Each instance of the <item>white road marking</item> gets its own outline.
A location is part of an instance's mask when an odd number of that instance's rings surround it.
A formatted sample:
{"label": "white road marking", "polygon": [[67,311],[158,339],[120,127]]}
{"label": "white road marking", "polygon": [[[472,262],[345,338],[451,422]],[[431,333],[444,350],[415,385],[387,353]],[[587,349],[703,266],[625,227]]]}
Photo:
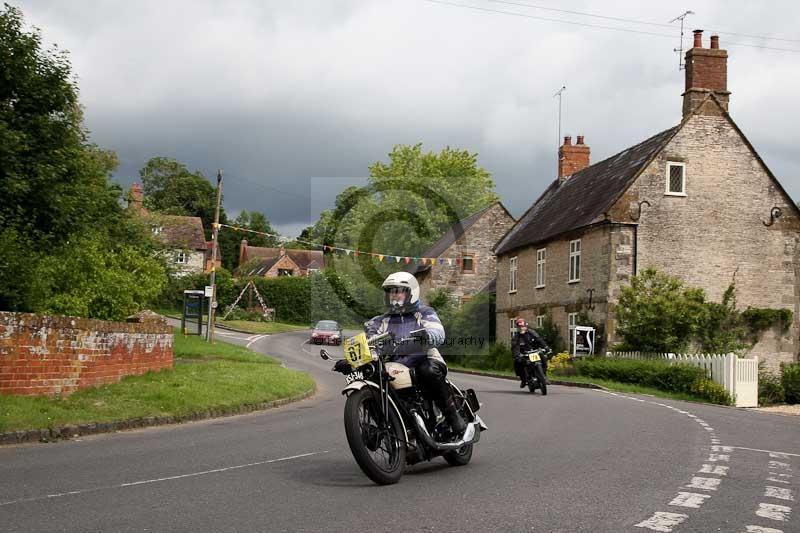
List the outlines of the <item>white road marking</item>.
{"label": "white road marking", "polygon": [[713,474],[717,475],[726,476],[730,467],[727,466],[703,464],[703,465],[699,473]]}
{"label": "white road marking", "polygon": [[646,528],[655,531],[668,533],[671,532],[673,527],[678,525],[685,521],[688,515],[684,514],[664,512],[656,512],[652,517],[635,525],[637,527]]}
{"label": "white road marking", "polygon": [[268,334],[265,334],[261,335],[256,335],[255,337],[251,337],[252,339],[247,343],[246,348],[248,348],[249,349],[252,344],[264,338],[269,337],[269,335]]}
{"label": "white road marking", "polygon": [[693,508],[698,508],[703,504],[706,499],[710,498],[711,495],[686,492],[678,492],[678,496],[671,501],[669,505]]}
{"label": "white road marking", "polygon": [[747,525],[745,533],[783,533],[783,531],[772,528],[767,528],[759,526]]}
{"label": "white road marking", "polygon": [[713,462],[720,461],[728,462],[730,460],[730,456],[726,454],[724,454],[710,453],[708,460]]}
{"label": "white road marking", "polygon": [[694,476],[691,481],[685,488],[693,489],[708,490],[716,491],[721,483],[721,479],[717,478],[710,478],[700,477]]}
{"label": "white road marking", "polygon": [[329,453],[326,449],[325,451],[313,452],[291,456],[239,465],[198,472],[160,478],[144,480],[108,486],[84,489],[73,491],[46,495],[3,502],[0,502],[0,506],[4,506],[14,504],[55,498],[118,488],[123,488],[172,480],[194,477],[262,465],[292,460],[311,456],[315,455]]}
{"label": "white road marking", "polygon": [[786,521],[791,513],[791,508],[786,506],[773,504],[760,503],[759,508],[756,512],[756,515],[778,521]]}
{"label": "white road marking", "polygon": [[768,481],[781,483],[786,484],[790,484],[790,481],[786,480],[777,479],[774,477],[768,477],[767,480]]}
{"label": "white road marking", "polygon": [[748,448],[746,447],[732,446],[732,448],[737,449],[753,451],[768,453],[773,454],[779,454],[783,456],[782,458],[787,458],[790,456],[796,457],[800,457],[800,454],[795,453],[783,452],[779,452],[768,450]]}
{"label": "white road marking", "polygon": [[790,489],[778,487],[768,486],[767,485],[765,495],[767,497],[771,497],[783,500],[794,501],[794,497]]}
{"label": "white road marking", "polygon": [[712,446],[711,449],[714,452],[732,452],[733,448],[729,446]]}
{"label": "white road marking", "polygon": [[791,467],[790,464],[782,462],[776,461],[769,461],[769,468],[773,468],[781,470],[790,471],[791,471]]}

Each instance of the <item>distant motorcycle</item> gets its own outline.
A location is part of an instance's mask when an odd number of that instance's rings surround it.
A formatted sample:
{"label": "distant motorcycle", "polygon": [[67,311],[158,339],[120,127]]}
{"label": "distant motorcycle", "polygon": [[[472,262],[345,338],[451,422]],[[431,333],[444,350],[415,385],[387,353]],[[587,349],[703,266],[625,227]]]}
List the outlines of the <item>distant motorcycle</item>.
{"label": "distant motorcycle", "polygon": [[541,349],[530,351],[520,354],[519,359],[523,362],[523,366],[526,378],[526,383],[530,392],[534,393],[537,389],[541,390],[541,395],[547,395],[547,385],[542,362],[543,358],[552,353],[550,349],[541,348]]}
{"label": "distant motorcycle", "polygon": [[[476,413],[481,408],[473,389],[462,391],[448,380],[459,412],[467,423],[467,428],[463,435],[455,434],[434,402],[429,399],[417,385],[414,370],[402,364],[390,361],[392,352],[403,343],[424,334],[424,329],[411,332],[411,338],[396,340],[390,332],[367,339],[364,333],[345,342],[345,360],[338,360],[333,370],[344,373],[347,384],[341,393],[347,396],[344,413],[345,432],[350,449],[357,463],[365,474],[376,484],[392,484],[399,481],[406,466],[442,455],[450,465],[460,466],[468,464],[473,452],[473,445],[479,441],[481,432],[488,429]],[[378,356],[375,348],[383,343],[389,343],[389,355]],[[331,359],[326,350],[321,350],[320,355],[325,360]]]}

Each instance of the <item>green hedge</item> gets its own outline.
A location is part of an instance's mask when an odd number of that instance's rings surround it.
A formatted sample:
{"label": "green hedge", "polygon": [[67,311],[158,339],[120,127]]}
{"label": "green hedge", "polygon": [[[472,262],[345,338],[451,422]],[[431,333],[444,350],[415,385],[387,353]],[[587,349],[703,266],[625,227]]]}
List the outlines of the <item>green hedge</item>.
{"label": "green hedge", "polygon": [[786,402],[792,404],[800,403],[800,363],[793,363],[791,364],[781,364],[781,370],[782,374],[781,379],[781,383],[784,393]]}
{"label": "green hedge", "polygon": [[592,357],[574,361],[574,367],[578,375],[651,387],[670,392],[682,392],[694,395],[714,403],[725,405],[732,405],[732,399],[722,386],[708,379],[704,369],[689,364],[672,364],[662,361],[616,359],[600,357]]}

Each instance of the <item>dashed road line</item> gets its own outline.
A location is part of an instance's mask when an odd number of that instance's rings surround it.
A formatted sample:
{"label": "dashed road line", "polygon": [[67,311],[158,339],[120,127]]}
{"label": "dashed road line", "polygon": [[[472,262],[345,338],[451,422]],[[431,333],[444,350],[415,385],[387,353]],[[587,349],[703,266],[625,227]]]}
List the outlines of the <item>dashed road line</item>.
{"label": "dashed road line", "polygon": [[794,501],[794,497],[790,489],[779,487],[770,486],[766,486],[766,491],[764,496],[789,501]]}
{"label": "dashed road line", "polygon": [[783,531],[772,528],[757,526],[751,525],[747,525],[745,533],[783,533]]}
{"label": "dashed road line", "polygon": [[764,503],[760,503],[759,508],[756,512],[756,515],[761,517],[779,521],[785,521],[788,519],[792,509],[784,505]]}
{"label": "dashed road line", "polygon": [[722,480],[718,478],[709,478],[694,476],[696,477],[692,477],[691,483],[684,488],[691,489],[697,489],[704,490],[717,491],[720,484]]}
{"label": "dashed road line", "polygon": [[705,501],[712,496],[704,494],[685,492],[678,491],[678,496],[673,499],[668,505],[692,508],[699,508]]}
{"label": "dashed road line", "polygon": [[684,522],[689,516],[685,514],[664,512],[656,512],[652,517],[635,525],[635,527],[645,528],[655,531],[667,533],[671,532],[674,527]]}

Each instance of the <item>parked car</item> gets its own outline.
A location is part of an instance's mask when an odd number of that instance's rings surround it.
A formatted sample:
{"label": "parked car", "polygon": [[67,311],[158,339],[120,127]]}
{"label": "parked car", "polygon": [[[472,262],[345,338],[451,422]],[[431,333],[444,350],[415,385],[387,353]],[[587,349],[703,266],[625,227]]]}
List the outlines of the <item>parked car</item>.
{"label": "parked car", "polygon": [[312,328],[310,342],[316,344],[332,344],[339,345],[342,341],[342,328],[336,321],[328,320],[321,320]]}

